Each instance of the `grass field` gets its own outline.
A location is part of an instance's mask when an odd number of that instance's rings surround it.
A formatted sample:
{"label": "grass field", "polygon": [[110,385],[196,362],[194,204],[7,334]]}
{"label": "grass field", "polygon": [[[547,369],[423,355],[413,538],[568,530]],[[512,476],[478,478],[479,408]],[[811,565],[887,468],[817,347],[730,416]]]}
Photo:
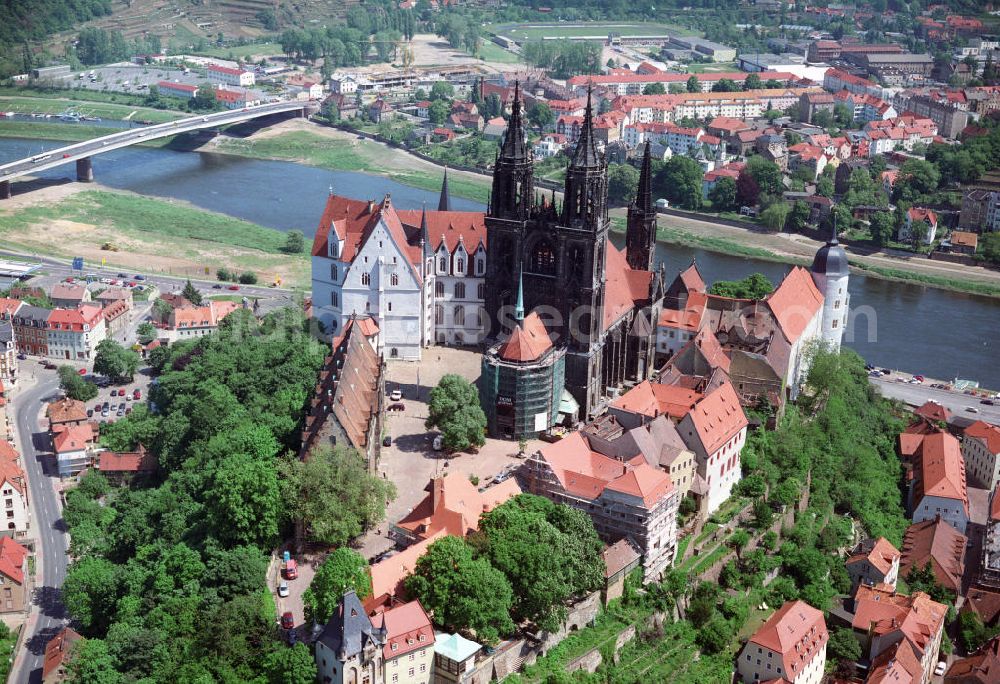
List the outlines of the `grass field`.
{"label": "grass field", "polygon": [[61,98],[19,97],[0,96],[0,111],[28,114],[36,113],[43,114],[59,114],[69,109],[74,110],[83,115],[99,117],[103,119],[124,119],[132,113],[134,118],[152,121],[158,124],[184,117],[184,113],[134,106],[127,104],[119,104],[96,102],[70,97]]}
{"label": "grass field", "polygon": [[486,61],[507,64],[523,64],[524,62],[519,56],[504,49],[498,45],[488,40],[484,40],[480,46],[479,52],[479,56]]}
{"label": "grass field", "polygon": [[737,64],[734,62],[723,62],[719,63],[694,63],[687,65],[688,72],[697,74],[698,73],[729,72],[739,71]]}
{"label": "grass field", "polygon": [[[0,124],[0,137],[11,137],[75,142],[87,140],[116,132],[120,129],[83,124],[39,123],[27,121],[12,121],[2,120]],[[139,145],[151,147],[160,147],[168,145],[173,138],[171,137],[137,143]]]}
{"label": "grass field", "polygon": [[526,40],[544,38],[564,38],[593,36],[606,39],[608,34],[613,32],[625,36],[674,34],[685,35],[698,35],[695,31],[676,25],[655,22],[643,23],[601,22],[589,22],[585,24],[575,23],[536,23],[495,25],[488,28],[495,33],[519,40]]}
{"label": "grass field", "polygon": [[[81,192],[54,202],[46,202],[0,214],[0,239],[6,244],[63,256],[83,256],[91,263],[106,258],[109,264],[144,268],[179,274],[192,274],[222,267],[253,271],[268,279],[277,274],[291,287],[306,287],[309,281],[309,263],[307,255],[287,255],[280,251],[286,240],[286,234],[248,222],[181,204],[133,194],[95,190]],[[102,249],[109,242],[119,251]]]}
{"label": "grass field", "polygon": [[191,54],[227,59],[233,58],[234,59],[251,57],[257,55],[263,55],[268,56],[282,54],[282,49],[280,43],[270,42],[266,42],[230,47],[214,47],[199,51],[190,51]]}

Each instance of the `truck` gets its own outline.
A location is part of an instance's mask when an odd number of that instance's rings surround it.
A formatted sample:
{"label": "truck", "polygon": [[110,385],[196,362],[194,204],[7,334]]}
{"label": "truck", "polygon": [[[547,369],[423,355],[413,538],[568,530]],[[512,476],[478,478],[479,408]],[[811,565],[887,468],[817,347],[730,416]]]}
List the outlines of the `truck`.
{"label": "truck", "polygon": [[291,555],[289,551],[284,551],[283,555],[282,570],[282,574],[286,580],[292,580],[296,579],[298,575],[297,568],[297,562],[291,558]]}

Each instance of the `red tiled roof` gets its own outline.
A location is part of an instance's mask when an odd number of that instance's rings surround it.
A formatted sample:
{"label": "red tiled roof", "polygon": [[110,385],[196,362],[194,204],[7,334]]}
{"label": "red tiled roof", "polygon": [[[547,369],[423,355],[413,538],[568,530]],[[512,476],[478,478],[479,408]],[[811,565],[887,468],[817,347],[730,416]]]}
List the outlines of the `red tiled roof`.
{"label": "red tiled roof", "polygon": [[427,538],[441,531],[454,536],[464,537],[470,532],[477,531],[481,516],[521,493],[521,489],[513,478],[487,488],[482,493],[465,477],[439,477],[431,480],[425,489],[429,493],[412,511],[395,525],[419,538]]}
{"label": "red tiled roof", "polygon": [[971,655],[965,658],[954,661],[945,676],[945,681],[949,684],[995,684],[1000,678],[1000,636],[995,636]]}
{"label": "red tiled roof", "polygon": [[655,383],[645,380],[611,402],[611,406],[626,411],[652,417],[665,414],[676,419],[680,419],[699,402],[703,396],[698,392],[678,386]]}
{"label": "red tiled roof", "polygon": [[105,451],[100,453],[98,468],[101,472],[129,472],[133,473],[144,472],[151,472],[157,470],[157,458],[140,444],[135,452],[119,452]]}
{"label": "red tiled roof", "polygon": [[42,675],[43,681],[48,681],[49,677],[62,667],[75,643],[85,638],[70,627],[64,627],[46,644],[43,663]]}
{"label": "red tiled roof", "polygon": [[210,71],[232,75],[236,75],[237,76],[245,73],[244,70],[213,64],[211,64],[206,68]]}
{"label": "red tiled roof", "polygon": [[920,207],[913,207],[908,210],[908,215],[911,221],[925,220],[929,225],[933,226],[937,224],[938,220],[936,213],[931,209]]}
{"label": "red tiled roof", "polygon": [[980,420],[978,420],[965,428],[964,434],[969,437],[977,440],[984,444],[989,453],[996,455],[1000,453],[1000,426],[993,425]]}
{"label": "red tiled roof", "polygon": [[192,93],[196,92],[199,88],[195,85],[191,85],[169,81],[162,80],[157,83],[157,87],[163,89],[163,88],[177,90]]}
{"label": "red tiled roof", "polygon": [[633,270],[628,265],[623,252],[613,245],[610,241],[606,241],[606,265],[605,298],[603,313],[602,329],[607,330],[624,315],[633,309],[638,302],[649,298],[650,286],[653,274],[649,271]]}
{"label": "red tiled roof", "polygon": [[[622,83],[684,83],[690,78],[690,74],[659,72],[651,74],[642,74],[628,73],[605,75],[585,75],[573,76],[567,80],[567,87],[584,86],[590,84],[595,86]],[[697,74],[698,79],[701,83],[718,81],[727,79],[742,83],[748,76],[747,72],[713,72],[709,73]],[[767,71],[757,73],[762,80],[792,80],[797,77],[793,74],[786,72]]]}
{"label": "red tiled roof", "polygon": [[14,315],[19,307],[24,303],[20,300],[11,298],[0,298],[0,318],[8,318]]}
{"label": "red tiled roof", "polygon": [[403,581],[415,570],[417,561],[423,556],[429,546],[435,541],[446,536],[445,532],[441,530],[398,553],[370,566],[369,571],[372,582],[372,597],[376,598],[403,595]]}
{"label": "red tiled roof", "polygon": [[932,401],[928,401],[914,411],[915,414],[934,422],[947,422],[952,415],[944,406]]}
{"label": "red tiled roof", "polygon": [[705,307],[708,297],[704,292],[689,290],[685,308],[681,310],[663,308],[658,321],[658,326],[669,327],[694,332],[700,330],[705,311]]}
{"label": "red tiled roof", "polygon": [[895,559],[900,558],[900,553],[885,537],[879,537],[867,552],[863,546],[861,553],[848,557],[845,564],[849,565],[861,561],[867,561],[884,575],[888,573],[891,569]]}
{"label": "red tiled roof", "polygon": [[24,584],[24,567],[25,559],[28,554],[28,549],[21,545],[10,537],[4,536],[0,541],[0,573],[20,584]]}
{"label": "red tiled roof", "polygon": [[930,599],[927,594],[919,591],[907,596],[898,594],[887,585],[870,586],[861,584],[855,594],[855,613],[852,625],[855,630],[867,632],[882,636],[898,631],[907,639],[921,657],[943,626],[947,611],[947,607]]}
{"label": "red tiled roof", "polygon": [[948,433],[935,433],[924,436],[917,456],[914,471],[915,475],[914,488],[914,508],[920,505],[920,501],[926,496],[933,496],[961,501],[967,517],[969,511],[964,462],[957,439]]}
{"label": "red tiled roof", "polygon": [[923,680],[923,671],[921,659],[914,647],[909,641],[904,640],[889,647],[873,659],[869,675],[865,680],[865,684],[920,684]]}
{"label": "red tiled roof", "polygon": [[87,419],[86,410],[84,403],[67,397],[50,403],[47,408],[47,415],[51,423],[55,425],[60,423],[85,421]]}
{"label": "red tiled roof", "polygon": [[83,301],[87,290],[85,286],[80,284],[60,282],[53,286],[50,296],[54,300],[58,299]]}
{"label": "red tiled roof", "polygon": [[383,656],[386,661],[401,657],[419,649],[431,646],[435,640],[434,631],[429,618],[419,601],[415,600],[377,613],[371,618],[374,628],[386,628],[386,636],[383,648]]}
{"label": "red tiled roof", "polygon": [[828,638],[828,633],[822,612],[799,600],[787,602],[768,619],[749,639],[749,643],[759,645],[781,655],[784,671],[794,680],[804,668],[824,647]]}
{"label": "red tiled roof", "polygon": [[0,440],[0,484],[6,482],[23,496],[26,494],[25,484],[25,474],[18,463],[19,455],[6,441]]}
{"label": "red tiled roof", "polygon": [[536,312],[532,312],[521,322],[515,326],[511,334],[499,350],[500,357],[506,361],[519,362],[529,362],[538,360],[553,346],[543,323]]}
{"label": "red tiled roof", "polygon": [[929,562],[938,584],[958,594],[961,590],[967,537],[939,518],[912,524],[906,531],[904,536],[900,571],[905,577],[913,567],[923,569]]}
{"label": "red tiled roof", "polygon": [[709,455],[713,454],[748,425],[748,421],[739,401],[738,395],[730,382],[726,379],[717,387],[705,395],[689,413],[705,451]]}
{"label": "red tiled roof", "polygon": [[798,340],[823,304],[823,297],[816,287],[808,270],[796,265],[785,277],[779,285],[765,300],[771,309],[787,339],[793,344]]}
{"label": "red tiled roof", "polygon": [[605,549],[602,553],[605,563],[605,578],[610,578],[640,558],[640,554],[632,543],[626,538],[622,538],[609,547]]}
{"label": "red tiled roof", "polygon": [[88,424],[66,426],[55,434],[53,437],[53,445],[56,453],[63,453],[84,450],[94,440],[94,435],[93,428]]}

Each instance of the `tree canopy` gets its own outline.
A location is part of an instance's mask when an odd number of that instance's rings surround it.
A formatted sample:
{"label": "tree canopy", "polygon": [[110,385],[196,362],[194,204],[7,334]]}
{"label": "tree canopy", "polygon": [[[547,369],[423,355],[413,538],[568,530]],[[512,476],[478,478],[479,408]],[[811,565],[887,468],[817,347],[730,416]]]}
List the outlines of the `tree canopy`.
{"label": "tree canopy", "polygon": [[137,353],[124,347],[113,339],[107,338],[97,344],[93,369],[95,373],[105,376],[115,382],[131,382],[140,363],[141,359]]}
{"label": "tree canopy", "polygon": [[424,425],[429,429],[437,428],[441,430],[444,448],[459,451],[474,447],[482,446],[485,442],[486,419],[479,401],[479,394],[476,387],[457,374],[446,374],[431,392],[428,407],[428,416]]}
{"label": "tree canopy", "polygon": [[710,288],[709,292],[714,295],[744,299],[761,300],[774,290],[774,286],[766,276],[760,273],[754,273],[739,281],[716,281]]}
{"label": "tree canopy", "polygon": [[346,591],[353,589],[362,601],[371,595],[371,579],[368,573],[368,563],[359,553],[347,547],[340,547],[328,556],[320,566],[308,588],[303,594],[303,601],[311,616],[320,624],[326,623]]}

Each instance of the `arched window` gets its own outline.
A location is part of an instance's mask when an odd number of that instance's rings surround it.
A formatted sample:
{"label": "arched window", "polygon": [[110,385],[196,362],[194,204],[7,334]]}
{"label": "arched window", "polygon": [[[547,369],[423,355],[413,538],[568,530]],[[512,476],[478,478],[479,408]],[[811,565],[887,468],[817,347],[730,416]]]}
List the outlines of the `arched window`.
{"label": "arched window", "polygon": [[444,282],[438,279],[435,283],[435,295],[438,297],[444,297]]}
{"label": "arched window", "polygon": [[436,305],[435,308],[435,325],[442,325],[444,322],[444,310],[442,305]]}
{"label": "arched window", "polygon": [[339,307],[339,296],[337,292],[331,292],[331,306],[335,307]]}
{"label": "arched window", "polygon": [[477,287],[477,298],[481,300],[485,300],[485,283],[479,283]]}
{"label": "arched window", "polygon": [[455,290],[454,294],[456,299],[464,299],[466,295],[466,291],[465,284],[461,282],[455,284]]}
{"label": "arched window", "polygon": [[398,286],[399,284],[399,278],[398,274],[394,273],[392,273],[390,278],[391,282],[391,286]]}
{"label": "arched window", "polygon": [[482,275],[485,269],[485,263],[484,259],[480,258],[476,260],[476,275]]}
{"label": "arched window", "polygon": [[391,349],[390,354],[391,358],[398,358],[398,349],[394,347],[392,348]]}
{"label": "arched window", "polygon": [[441,257],[439,260],[439,271],[443,274],[447,273],[447,264],[448,260],[447,257]]}
{"label": "arched window", "polygon": [[339,275],[339,270],[336,264],[331,265],[330,277],[333,282],[337,282]]}
{"label": "arched window", "polygon": [[532,272],[544,274],[554,274],[556,265],[556,260],[555,253],[550,243],[546,239],[542,239],[535,245],[530,257],[530,268]]}
{"label": "arched window", "polygon": [[366,272],[367,273],[362,273],[361,278],[361,284],[365,286],[369,285],[370,283],[370,274]]}
{"label": "arched window", "polygon": [[460,326],[464,326],[465,322],[465,310],[463,306],[456,306],[454,310],[454,321],[455,325]]}

